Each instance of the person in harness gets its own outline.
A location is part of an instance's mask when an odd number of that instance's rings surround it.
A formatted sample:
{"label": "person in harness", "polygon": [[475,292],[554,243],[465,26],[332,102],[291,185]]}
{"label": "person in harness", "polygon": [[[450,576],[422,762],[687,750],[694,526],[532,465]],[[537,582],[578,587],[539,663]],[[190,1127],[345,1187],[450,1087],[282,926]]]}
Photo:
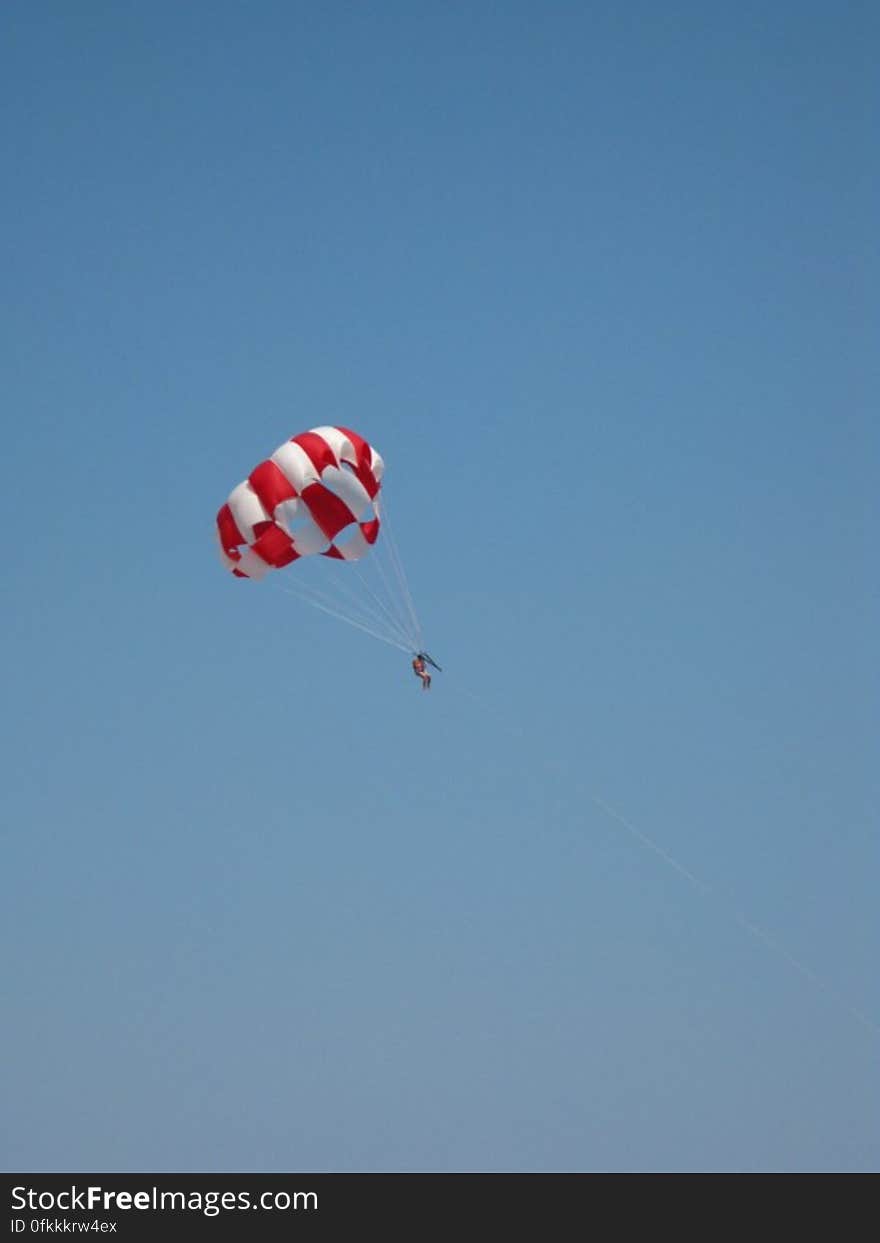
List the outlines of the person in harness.
{"label": "person in harness", "polygon": [[430,689],[431,683],[431,676],[427,670],[424,654],[417,652],[412,661],[413,672],[422,680],[422,689],[426,691]]}

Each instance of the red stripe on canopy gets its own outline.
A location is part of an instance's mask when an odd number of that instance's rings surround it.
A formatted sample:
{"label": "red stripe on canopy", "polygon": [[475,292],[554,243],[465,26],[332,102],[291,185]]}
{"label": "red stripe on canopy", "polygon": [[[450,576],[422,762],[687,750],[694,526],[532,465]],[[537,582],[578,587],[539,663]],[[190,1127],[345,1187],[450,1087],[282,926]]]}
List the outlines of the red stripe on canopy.
{"label": "red stripe on canopy", "polygon": [[313,432],[305,432],[293,437],[291,441],[303,449],[319,473],[326,467],[338,467],[339,463],[329,444],[319,435]]}
{"label": "red stripe on canopy", "polygon": [[284,501],[296,498],[298,493],[274,461],[267,460],[260,463],[249,476],[250,484],[267,513],[273,514],[276,507]]}
{"label": "red stripe on canopy", "polygon": [[254,552],[270,565],[276,568],[281,568],[299,558],[290,539],[276,524],[272,523],[266,525],[259,537],[251,546]]}
{"label": "red stripe on canopy", "polygon": [[356,517],[341,499],[320,483],[314,483],[305,488],[301,497],[308,507],[317,524],[331,542],[342,529],[356,521]]}
{"label": "red stripe on canopy", "polygon": [[237,526],[228,503],[222,506],[217,515],[216,521],[222,547],[230,556],[235,557],[239,555],[235,550],[247,542]]}
{"label": "red stripe on canopy", "polygon": [[358,464],[368,470],[370,469],[372,458],[372,452],[368,443],[360,436],[355,432],[350,429],[339,426],[337,430],[342,432],[351,442],[355,450]]}

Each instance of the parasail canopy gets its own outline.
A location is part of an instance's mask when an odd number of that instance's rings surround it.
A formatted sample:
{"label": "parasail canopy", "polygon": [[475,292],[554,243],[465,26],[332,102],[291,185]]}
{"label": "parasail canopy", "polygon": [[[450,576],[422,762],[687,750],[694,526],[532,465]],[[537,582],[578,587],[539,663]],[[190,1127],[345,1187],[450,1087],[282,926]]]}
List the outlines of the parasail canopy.
{"label": "parasail canopy", "polygon": [[233,489],[217,516],[217,530],[223,561],[237,577],[261,579],[271,570],[280,570],[302,557],[321,555],[353,562],[365,556],[378,537],[380,522],[376,504],[384,468],[382,457],[358,434],[346,428],[325,426],[296,435],[282,445]]}
{"label": "parasail canopy", "polygon": [[[418,652],[422,646],[421,631],[400,556],[387,525],[387,511],[379,509],[385,465],[380,454],[359,434],[345,427],[321,426],[295,435],[277,449],[234,488],[217,514],[216,529],[222,561],[235,577],[258,580],[281,571],[276,580],[307,603],[405,651]],[[311,574],[309,564],[322,556],[343,564],[324,574]]]}

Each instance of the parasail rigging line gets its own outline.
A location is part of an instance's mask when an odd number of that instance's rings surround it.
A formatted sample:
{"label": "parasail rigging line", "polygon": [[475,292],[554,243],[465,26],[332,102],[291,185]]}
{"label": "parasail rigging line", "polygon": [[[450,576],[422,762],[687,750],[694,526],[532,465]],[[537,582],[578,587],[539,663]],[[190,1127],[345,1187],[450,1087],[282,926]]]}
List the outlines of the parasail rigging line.
{"label": "parasail rigging line", "polygon": [[[880,1035],[880,1026],[863,1011],[842,995],[830,984],[754,921],[746,917],[732,901],[731,917],[740,927],[771,950],[804,977],[829,996],[863,1026],[875,1035]],[[696,875],[620,812],[594,793],[586,790],[587,798],[610,819],[620,826],[643,847],[656,855],[706,897],[719,895],[719,891]],[[492,716],[509,735],[520,741],[529,741],[525,731],[513,725],[492,706],[465,686],[453,679],[452,685]],[[544,768],[558,771],[563,765],[545,758]]]}

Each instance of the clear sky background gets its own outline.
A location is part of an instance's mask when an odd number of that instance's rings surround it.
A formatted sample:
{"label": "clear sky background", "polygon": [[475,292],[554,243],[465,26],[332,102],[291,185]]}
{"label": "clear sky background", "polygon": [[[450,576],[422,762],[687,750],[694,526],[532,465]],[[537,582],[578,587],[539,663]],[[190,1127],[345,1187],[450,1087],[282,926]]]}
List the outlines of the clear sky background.
{"label": "clear sky background", "polygon": [[[2,1167],[11,1171],[869,1170],[878,1168],[877,690],[875,573],[877,460],[877,6],[858,2],[308,3],[10,2],[2,10],[3,619]],[[394,525],[430,648],[447,670],[423,696],[404,656],[272,589],[228,577],[214,553],[212,519],[231,487],[290,434],[336,421],[357,428],[384,453]]]}

